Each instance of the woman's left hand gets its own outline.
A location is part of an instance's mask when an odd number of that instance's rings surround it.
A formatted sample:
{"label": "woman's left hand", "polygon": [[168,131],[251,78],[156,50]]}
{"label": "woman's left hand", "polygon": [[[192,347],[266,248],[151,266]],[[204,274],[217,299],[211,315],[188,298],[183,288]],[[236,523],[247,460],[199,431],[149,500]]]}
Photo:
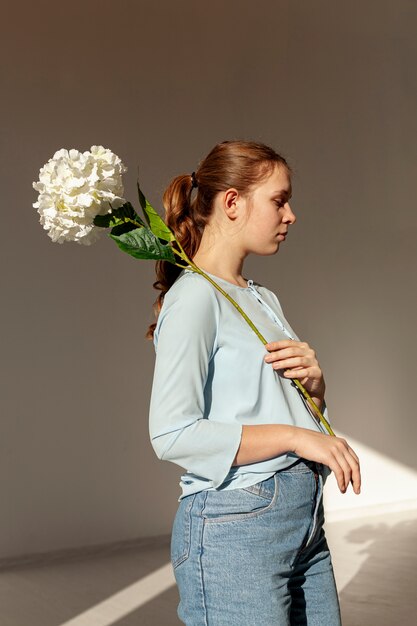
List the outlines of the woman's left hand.
{"label": "woman's left hand", "polygon": [[283,376],[286,378],[297,378],[313,398],[324,398],[325,388],[324,378],[314,350],[310,347],[308,343],[289,339],[267,343],[265,346],[269,353],[264,358],[265,362],[272,363],[273,369],[284,369]]}

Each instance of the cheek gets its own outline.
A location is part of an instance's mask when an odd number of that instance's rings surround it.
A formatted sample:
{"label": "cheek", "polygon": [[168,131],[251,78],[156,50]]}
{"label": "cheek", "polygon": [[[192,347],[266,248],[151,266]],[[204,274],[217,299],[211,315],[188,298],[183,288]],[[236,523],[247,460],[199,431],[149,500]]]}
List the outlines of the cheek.
{"label": "cheek", "polygon": [[252,215],[253,219],[250,225],[250,238],[254,241],[264,242],[268,240],[280,241],[277,237],[277,232],[279,231],[281,220],[277,210],[274,208],[263,212],[258,212]]}

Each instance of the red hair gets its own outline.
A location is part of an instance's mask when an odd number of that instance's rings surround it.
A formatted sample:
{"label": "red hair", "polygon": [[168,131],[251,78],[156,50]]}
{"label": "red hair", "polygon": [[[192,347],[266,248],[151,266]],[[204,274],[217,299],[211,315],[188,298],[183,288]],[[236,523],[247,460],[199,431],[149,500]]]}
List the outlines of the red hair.
{"label": "red hair", "polygon": [[[211,216],[215,197],[218,193],[234,187],[242,196],[249,194],[253,186],[263,181],[277,165],[283,167],[291,174],[292,170],[285,159],[266,144],[249,141],[236,140],[221,142],[215,146],[200,164],[194,175],[198,186],[194,199],[192,199],[192,179],[190,174],[184,174],[174,177],[163,194],[163,203],[165,210],[165,221],[175,235],[188,257],[192,260],[198,249],[204,228]],[[178,276],[182,268],[164,260],[157,260],[156,265],[157,280],[153,283],[153,287],[161,291],[152,307],[157,320],[162,305],[164,296]],[[156,322],[148,327],[145,338],[152,340]],[[174,241],[171,245],[176,247]]]}

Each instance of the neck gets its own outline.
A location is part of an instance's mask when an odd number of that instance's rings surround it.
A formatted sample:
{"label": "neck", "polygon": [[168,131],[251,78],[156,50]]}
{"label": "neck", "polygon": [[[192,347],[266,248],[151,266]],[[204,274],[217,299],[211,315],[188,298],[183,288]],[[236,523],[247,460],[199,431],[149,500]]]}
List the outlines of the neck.
{"label": "neck", "polygon": [[194,256],[192,260],[199,268],[226,280],[230,282],[235,283],[241,286],[246,286],[246,279],[242,277],[243,262],[243,258],[235,257],[224,246],[218,250],[212,248],[209,253],[199,250]]}

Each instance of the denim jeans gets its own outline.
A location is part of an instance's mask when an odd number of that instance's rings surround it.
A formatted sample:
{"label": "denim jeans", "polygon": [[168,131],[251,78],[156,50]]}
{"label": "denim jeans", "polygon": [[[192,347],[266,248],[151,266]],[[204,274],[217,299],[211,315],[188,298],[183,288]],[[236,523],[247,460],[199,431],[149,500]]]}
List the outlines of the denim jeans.
{"label": "denim jeans", "polygon": [[331,557],[324,531],[323,488],[328,474],[323,474],[323,465],[299,458],[293,465],[252,486],[227,490],[204,490],[181,499],[173,523],[171,542],[171,561],[180,597],[177,612],[179,619],[188,626],[341,626],[340,610]]}

